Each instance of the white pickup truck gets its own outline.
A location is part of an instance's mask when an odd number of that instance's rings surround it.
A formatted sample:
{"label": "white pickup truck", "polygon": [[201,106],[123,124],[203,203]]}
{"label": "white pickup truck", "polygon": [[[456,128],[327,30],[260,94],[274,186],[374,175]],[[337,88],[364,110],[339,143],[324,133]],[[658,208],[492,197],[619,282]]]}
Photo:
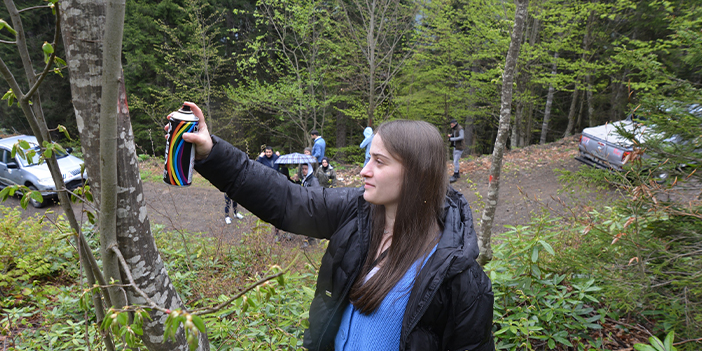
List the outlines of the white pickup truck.
{"label": "white pickup truck", "polygon": [[603,125],[584,129],[581,135],[579,145],[579,154],[576,158],[576,160],[595,167],[605,169],[610,169],[621,171],[627,157],[633,150],[633,144],[630,140],[623,137],[618,133],[618,127],[629,132],[635,133],[636,140],[643,141],[652,134],[646,132],[648,128],[642,126],[636,122],[630,116],[624,120]]}

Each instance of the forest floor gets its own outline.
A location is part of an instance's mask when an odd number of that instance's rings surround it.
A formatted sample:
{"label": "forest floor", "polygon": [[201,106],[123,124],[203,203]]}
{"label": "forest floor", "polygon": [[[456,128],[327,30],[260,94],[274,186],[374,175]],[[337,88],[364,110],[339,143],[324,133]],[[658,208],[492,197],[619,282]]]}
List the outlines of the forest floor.
{"label": "forest floor", "polygon": [[[577,136],[544,145],[534,145],[505,153],[496,212],[492,233],[500,233],[506,230],[505,225],[524,225],[531,216],[542,211],[556,211],[565,215],[570,213],[574,206],[582,205],[594,207],[601,206],[619,195],[612,189],[595,189],[587,187],[568,188],[558,181],[561,171],[577,171],[582,164],[574,159],[577,153]],[[239,210],[245,217],[227,226],[224,221],[224,195],[196,173],[192,186],[184,188],[172,187],[161,182],[162,165],[156,158],[139,163],[151,222],[165,226],[166,230],[177,230],[219,237],[226,236],[238,237],[241,233],[263,224],[255,217],[240,206]],[[484,155],[480,157],[470,156],[461,159],[461,178],[451,185],[466,197],[473,211],[476,228],[487,196],[490,155]],[[356,187],[362,185],[359,166],[340,165],[336,168],[340,186]],[[54,218],[63,211],[56,203],[42,209],[28,208],[23,215],[44,214]],[[18,198],[10,198],[3,204],[7,206],[19,206]],[[87,220],[86,216],[81,214],[81,206],[76,206],[75,212],[79,219]],[[454,167],[447,163],[447,178],[452,173]]]}

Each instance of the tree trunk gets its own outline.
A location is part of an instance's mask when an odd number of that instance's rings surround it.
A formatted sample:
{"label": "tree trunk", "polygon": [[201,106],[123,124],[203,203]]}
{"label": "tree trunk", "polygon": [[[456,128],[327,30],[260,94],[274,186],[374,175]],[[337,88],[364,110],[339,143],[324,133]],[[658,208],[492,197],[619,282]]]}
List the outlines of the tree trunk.
{"label": "tree trunk", "polygon": [[[547,98],[541,132],[540,145],[544,145],[546,142],[548,131],[548,125],[550,120],[551,110],[554,94],[554,88],[553,83],[550,83],[548,91]],[[551,75],[553,79],[556,76],[557,72],[557,67],[558,51],[554,55],[554,60]]]}
{"label": "tree trunk", "polygon": [[336,128],[336,148],[342,148],[347,146],[347,121],[348,117],[346,115],[342,110],[346,108],[346,103],[340,103],[340,109],[337,109]]}
{"label": "tree trunk", "polygon": [[591,79],[591,75],[587,74],[589,75],[586,75],[586,82],[588,87],[587,94],[587,100],[588,122],[588,126],[591,127],[595,126],[596,122],[594,118],[594,112],[593,95]]}
{"label": "tree trunk", "polygon": [[[129,266],[137,286],[161,306],[172,310],[182,308],[183,304],[171,283],[152,236],[138,166],[133,134],[129,117],[123,76],[120,72],[116,120],[116,167],[117,191],[115,224],[117,245]],[[102,71],[102,46],[105,27],[105,1],[64,0],[60,2],[62,13],[62,31],[69,70],[72,96],[87,169],[97,203],[101,202],[99,194],[101,174],[100,169],[100,125],[98,121],[100,110]],[[149,350],[187,350],[188,348],[182,328],[174,341],[163,342],[163,325],[168,315],[153,309],[150,313],[152,319],[144,323],[142,340]],[[146,305],[146,301],[131,289],[127,289],[128,302],[132,305]],[[209,344],[204,333],[200,333],[199,350],[209,350]]]}
{"label": "tree trunk", "polygon": [[503,154],[509,130],[512,98],[512,89],[515,69],[518,59],[521,42],[521,38],[524,28],[524,24],[527,14],[528,0],[515,0],[516,4],[515,19],[514,28],[511,37],[511,41],[506,60],[503,80],[499,126],[492,157],[492,163],[490,169],[490,177],[491,181],[488,188],[487,202],[481,218],[481,228],[478,240],[480,251],[480,255],[477,261],[483,266],[492,259],[491,236],[491,231],[498,199],[500,177]]}
{"label": "tree trunk", "polygon": [[582,129],[582,119],[584,111],[584,103],[586,96],[585,97],[585,92],[581,92],[580,95],[581,95],[579,107],[578,112],[578,117],[576,125],[579,134]]}
{"label": "tree trunk", "polygon": [[564,134],[564,138],[569,137],[572,133],[574,127],[575,121],[575,115],[577,106],[578,88],[577,81],[576,83],[573,92],[571,103],[568,116],[568,124],[566,130]]}
{"label": "tree trunk", "polygon": [[533,120],[534,110],[535,110],[533,101],[529,103],[527,115],[526,125],[522,134],[520,146],[521,147],[529,146],[530,145],[532,129],[533,125]]}
{"label": "tree trunk", "polygon": [[515,116],[510,139],[510,149],[514,150],[519,147],[519,126],[522,119],[523,109],[523,103],[517,101],[516,106]]}
{"label": "tree trunk", "polygon": [[464,144],[468,149],[471,156],[474,152],[474,139],[475,129],[473,119],[473,117],[469,112],[466,116],[464,123]]}

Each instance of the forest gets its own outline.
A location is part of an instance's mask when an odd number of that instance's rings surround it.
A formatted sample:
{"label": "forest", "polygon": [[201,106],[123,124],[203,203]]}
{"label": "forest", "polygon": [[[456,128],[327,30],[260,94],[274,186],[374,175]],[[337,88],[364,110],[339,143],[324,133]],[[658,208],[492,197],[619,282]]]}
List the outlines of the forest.
{"label": "forest", "polygon": [[[202,107],[210,131],[255,158],[267,145],[282,153],[300,152],[314,143],[310,132],[317,129],[326,141],[328,155],[347,186],[357,186],[365,151],[360,148],[364,129],[397,119],[424,120],[446,133],[453,118],[464,127],[467,149],[460,164],[467,175],[452,186],[470,198],[481,251],[478,261],[491,280],[495,298],[492,337],[498,350],[587,350],[692,351],[702,348],[702,175],[695,172],[702,164],[702,114],[702,3],[698,1],[570,0],[105,0],[5,0],[0,11],[0,136],[34,134],[57,189],[57,202],[41,212],[29,212],[27,204],[43,194],[26,184],[0,188],[0,344],[4,350],[281,350],[300,350],[326,242],[312,247],[270,234],[275,228],[247,212],[233,225],[216,224],[206,205],[183,194],[223,197],[200,175],[178,198],[162,182],[166,116],[190,100]],[[630,118],[653,136],[644,140],[620,130],[634,148],[621,173],[587,167],[564,167],[556,158],[577,152],[576,140],[583,129]],[[524,194],[523,207],[538,206],[523,219],[492,229],[501,181],[529,174],[545,164],[559,196],[529,199],[528,189],[504,182],[502,186]],[[89,182],[68,192],[55,156],[69,146],[84,160]],[[177,224],[186,216],[177,209],[195,204],[202,227]],[[35,152],[19,143],[12,150],[21,155]],[[513,157],[503,163],[503,150]]]}
{"label": "forest", "polygon": [[[514,3],[502,0],[409,2],[383,1],[384,9],[373,11],[361,2],[291,1],[129,1],[126,10],[122,61],[135,140],[140,154],[161,155],[164,149],[159,137],[165,116],[187,100],[204,105],[213,132],[253,155],[265,144],[290,153],[311,145],[310,130],[318,129],[334,152],[361,153],[354,146],[361,142],[363,128],[391,119],[423,119],[444,130],[453,117],[465,125],[473,154],[491,153],[496,134],[500,104],[501,77],[514,17]],[[700,82],[699,52],[690,49],[699,35],[689,26],[695,24],[698,5],[695,1],[531,1],[515,76],[512,124],[509,145],[514,148],[557,140],[587,127],[623,119],[641,104],[640,110],[658,108],[662,97],[681,100],[680,89]],[[77,135],[67,76],[51,75],[40,91],[50,129],[62,124]],[[51,13],[36,11],[23,19],[32,53],[41,56],[40,44],[50,39],[54,25]],[[0,128],[23,133],[30,131],[18,108],[1,104]],[[10,45],[1,45],[0,55],[16,73],[21,71],[19,58]],[[369,33],[370,25],[382,19],[384,24]],[[19,1],[27,8],[42,1]],[[7,18],[1,7],[0,17]]]}

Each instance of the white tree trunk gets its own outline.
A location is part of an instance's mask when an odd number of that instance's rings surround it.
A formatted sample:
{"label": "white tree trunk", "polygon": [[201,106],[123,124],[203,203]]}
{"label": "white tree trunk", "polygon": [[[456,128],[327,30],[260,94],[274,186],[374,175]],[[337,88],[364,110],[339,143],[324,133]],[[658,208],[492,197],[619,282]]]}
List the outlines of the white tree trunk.
{"label": "white tree trunk", "polygon": [[[171,310],[182,308],[183,304],[172,285],[157,249],[152,235],[138,167],[134,139],[127,106],[124,79],[120,71],[119,78],[112,77],[112,82],[118,81],[118,101],[116,105],[116,166],[115,170],[117,181],[116,215],[115,220],[117,245],[129,266],[137,286],[148,294],[150,298],[163,307]],[[99,123],[102,73],[102,46],[105,27],[105,1],[64,0],[59,3],[62,11],[62,31],[70,77],[72,97],[87,168],[97,203],[101,202],[99,194],[101,174],[100,169],[100,127]],[[149,350],[187,350],[188,348],[182,328],[175,341],[163,342],[163,324],[168,316],[153,309],[150,321],[145,322],[142,340]],[[131,289],[127,289],[128,303],[134,305],[145,305],[146,301]],[[205,333],[200,333],[199,350],[210,350]],[[122,283],[127,281],[122,274]]]}
{"label": "white tree trunk", "polygon": [[516,7],[514,28],[511,37],[511,41],[506,59],[503,81],[501,103],[499,126],[492,157],[492,162],[489,173],[491,181],[488,188],[487,202],[482,214],[478,242],[480,249],[479,264],[484,265],[492,259],[491,236],[491,231],[498,199],[501,167],[505,145],[509,132],[514,74],[521,44],[521,38],[527,13],[528,0],[515,0]]}
{"label": "white tree trunk", "polygon": [[[549,86],[543,120],[540,141],[541,145],[545,144],[547,139],[549,120],[550,122],[551,109],[555,90],[552,82]],[[557,67],[558,51],[554,55],[554,60],[551,75],[553,79],[557,75]]]}

